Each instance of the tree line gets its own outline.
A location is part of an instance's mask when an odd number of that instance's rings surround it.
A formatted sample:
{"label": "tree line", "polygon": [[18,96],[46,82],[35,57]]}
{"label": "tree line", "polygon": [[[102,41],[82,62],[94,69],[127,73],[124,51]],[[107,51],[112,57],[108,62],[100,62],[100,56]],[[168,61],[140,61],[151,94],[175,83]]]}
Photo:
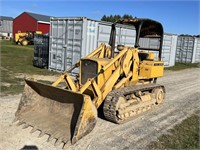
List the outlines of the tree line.
{"label": "tree line", "polygon": [[101,21],[114,22],[121,19],[133,19],[133,16],[132,15],[124,14],[123,16],[119,15],[107,15],[109,16],[105,15],[101,18]]}

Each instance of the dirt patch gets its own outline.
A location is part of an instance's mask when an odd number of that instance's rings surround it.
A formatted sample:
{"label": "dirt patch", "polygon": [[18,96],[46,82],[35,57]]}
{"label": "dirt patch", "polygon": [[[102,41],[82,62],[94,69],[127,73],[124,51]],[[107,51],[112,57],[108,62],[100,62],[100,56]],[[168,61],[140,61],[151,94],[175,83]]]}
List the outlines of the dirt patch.
{"label": "dirt patch", "polygon": [[[154,110],[144,114],[144,115],[124,124],[120,125],[115,124],[105,120],[98,118],[97,123],[94,129],[91,133],[80,140],[76,144],[66,147],[66,149],[103,149],[107,150],[114,149],[144,149],[152,141],[156,140],[161,135],[167,132],[167,130],[172,128],[179,123],[184,119],[188,117],[196,111],[200,109],[199,100],[200,102],[200,75],[199,77],[200,68],[195,68],[174,72],[166,72],[164,78],[158,79],[158,83],[165,85],[167,94],[166,95],[166,99],[163,105]],[[54,141],[52,141],[49,143],[46,142],[48,136],[46,135],[41,138],[37,138],[40,132],[36,132],[32,134],[29,133],[32,128],[31,127],[24,129],[20,126],[16,126],[16,124],[12,124],[12,120],[14,119],[14,114],[17,109],[18,105],[21,95],[16,95],[12,96],[1,97],[0,108],[0,129],[0,140],[1,142],[0,149],[19,149],[25,146],[35,146],[40,149],[49,149],[53,150],[62,148],[62,143],[56,147],[53,145]]]}
{"label": "dirt patch", "polygon": [[1,81],[1,86],[5,86],[8,87],[12,85],[10,83],[2,82]]}
{"label": "dirt patch", "polygon": [[16,78],[21,78],[26,79],[24,78],[29,78],[37,80],[40,80],[53,82],[57,80],[59,76],[60,75],[50,75],[52,76],[44,75],[33,75],[23,74],[19,73],[21,74],[17,73],[19,74],[15,75]]}
{"label": "dirt patch", "polygon": [[3,71],[9,71],[9,70],[1,66],[0,69]]}

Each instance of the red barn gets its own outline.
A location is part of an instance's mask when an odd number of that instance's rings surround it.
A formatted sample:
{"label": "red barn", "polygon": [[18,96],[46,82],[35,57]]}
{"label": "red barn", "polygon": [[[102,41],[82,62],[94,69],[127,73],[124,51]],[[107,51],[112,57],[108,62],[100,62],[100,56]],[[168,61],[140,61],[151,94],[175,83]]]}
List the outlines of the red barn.
{"label": "red barn", "polygon": [[23,13],[16,17],[13,21],[13,35],[16,35],[14,34],[19,32],[19,31],[23,32],[30,31],[42,31],[43,34],[48,33],[49,33],[50,29],[50,16],[43,15],[27,12],[23,12]]}

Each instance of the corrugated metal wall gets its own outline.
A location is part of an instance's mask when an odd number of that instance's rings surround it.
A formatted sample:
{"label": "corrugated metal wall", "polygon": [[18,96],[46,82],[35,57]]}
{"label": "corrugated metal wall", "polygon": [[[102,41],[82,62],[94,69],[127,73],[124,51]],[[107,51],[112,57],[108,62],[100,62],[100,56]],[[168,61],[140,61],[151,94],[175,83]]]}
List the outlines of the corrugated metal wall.
{"label": "corrugated metal wall", "polygon": [[[176,45],[177,41],[177,35],[166,33],[164,33],[162,49],[162,61],[164,61],[165,66],[174,66],[175,62]],[[139,45],[141,46],[139,47],[148,48],[158,49],[160,44],[160,40],[157,38],[150,39],[148,38],[140,38]],[[153,51],[151,52],[154,52],[156,59],[158,59],[158,52]]]}
{"label": "corrugated metal wall", "polygon": [[178,36],[176,51],[176,62],[191,63],[192,63],[194,47],[195,39],[195,37],[189,36]]}
{"label": "corrugated metal wall", "polygon": [[98,22],[93,20],[90,20],[86,18],[83,18],[84,21],[83,24],[82,32],[83,30],[82,37],[83,39],[82,44],[82,48],[80,52],[80,56],[75,59],[77,60],[74,60],[74,63],[76,63],[80,58],[85,56],[95,49],[97,46],[97,42],[96,44],[98,32]]}
{"label": "corrugated metal wall", "polygon": [[192,63],[200,63],[200,38],[195,38],[194,50],[193,55]]}
{"label": "corrugated metal wall", "polygon": [[[108,44],[110,35],[111,27],[111,23],[97,21],[82,17],[76,18],[51,18],[50,42],[49,49],[49,70],[62,71],[67,70],[81,58],[85,56],[97,48],[99,44],[103,42]],[[162,59],[166,66],[174,66],[175,62],[199,62],[200,56],[200,42],[199,38],[195,38],[190,36],[179,36],[172,34],[165,33],[164,36],[162,50]],[[117,25],[116,30],[116,45],[121,44],[129,46],[134,46],[136,33],[135,28],[131,26]],[[151,39],[147,38],[143,38],[139,40],[140,47],[153,48],[158,48],[160,43],[158,38]],[[156,57],[158,57],[158,52],[154,52]]]}
{"label": "corrugated metal wall", "polygon": [[139,43],[140,47],[145,48],[149,48],[158,49],[160,44],[160,42],[159,38],[151,38],[153,39],[147,38],[140,38]]}
{"label": "corrugated metal wall", "polygon": [[[120,25],[116,25],[116,45],[120,44],[130,46],[134,46],[136,33],[135,28],[130,26]],[[97,40],[98,38],[97,45],[99,45],[101,43],[108,43],[110,37],[111,27],[112,24],[107,22],[99,22],[98,32],[98,36]]]}
{"label": "corrugated metal wall", "polygon": [[65,35],[67,31],[66,30],[66,25],[65,21],[61,20],[58,20],[51,23],[50,37],[49,56],[49,68],[54,68],[54,69],[59,71],[64,70],[64,65],[65,51],[65,47],[64,47],[66,35]]}
{"label": "corrugated metal wall", "polygon": [[[111,28],[111,23],[101,22],[93,20],[86,18],[51,18],[50,42],[49,51],[49,69],[52,70],[61,71],[66,70],[74,64],[81,58],[85,56],[97,48],[98,45],[103,42],[108,44]],[[117,25],[117,37],[116,44],[132,45],[133,47],[135,40],[135,28],[133,27],[122,25]]]}
{"label": "corrugated metal wall", "polygon": [[11,20],[0,20],[1,21],[0,32],[5,33],[12,33],[13,31],[13,21]]}
{"label": "corrugated metal wall", "polygon": [[49,68],[53,70],[61,71],[66,70],[76,63],[79,59],[87,54],[96,48],[96,44],[95,44],[97,32],[97,22],[91,20],[87,20],[84,18],[55,18],[51,19],[50,41],[50,47],[49,64]]}
{"label": "corrugated metal wall", "polygon": [[175,61],[176,47],[177,40],[178,36],[177,35],[165,33],[164,36],[162,50],[162,59],[164,62],[166,67],[167,66],[173,66],[175,65]]}

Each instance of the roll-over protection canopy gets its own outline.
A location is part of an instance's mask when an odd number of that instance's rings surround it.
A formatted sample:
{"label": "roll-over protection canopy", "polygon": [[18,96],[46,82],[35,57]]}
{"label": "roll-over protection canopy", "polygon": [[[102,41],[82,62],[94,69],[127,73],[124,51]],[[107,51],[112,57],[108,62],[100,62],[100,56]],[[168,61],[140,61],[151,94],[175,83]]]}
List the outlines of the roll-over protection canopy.
{"label": "roll-over protection canopy", "polygon": [[[122,24],[131,25],[135,26],[136,32],[136,36],[135,47],[140,48],[138,49],[143,49],[155,51],[159,51],[159,59],[161,59],[162,48],[163,38],[163,29],[162,24],[156,21],[150,19],[142,18],[135,18],[133,19],[126,19],[117,21],[115,24],[117,23]],[[159,38],[160,40],[160,44],[158,49],[146,48],[144,48],[140,47],[139,43],[139,39],[141,38]]]}

